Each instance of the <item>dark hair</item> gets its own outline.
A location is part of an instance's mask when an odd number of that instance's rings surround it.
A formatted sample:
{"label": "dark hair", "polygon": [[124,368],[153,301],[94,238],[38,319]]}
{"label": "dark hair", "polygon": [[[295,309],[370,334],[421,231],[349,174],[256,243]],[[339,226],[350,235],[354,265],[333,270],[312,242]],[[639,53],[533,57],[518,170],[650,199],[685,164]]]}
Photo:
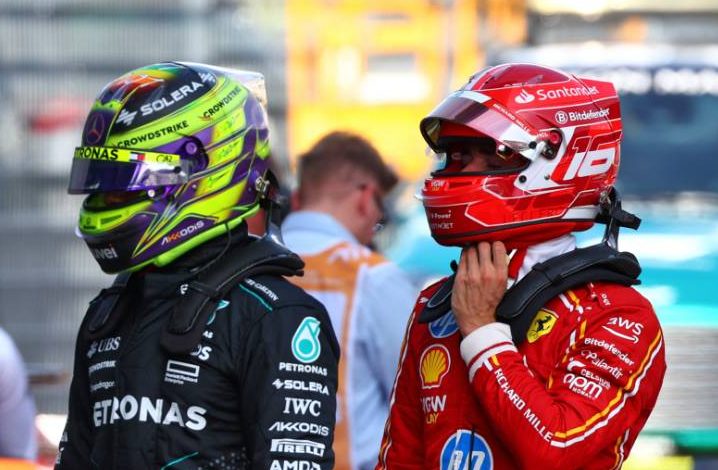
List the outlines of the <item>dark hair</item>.
{"label": "dark hair", "polygon": [[324,136],[310,149],[305,153],[299,156],[298,166],[299,195],[302,200],[311,199],[321,194],[324,187],[332,182],[347,183],[360,176],[367,176],[375,181],[384,193],[391,191],[398,182],[398,178],[394,170],[385,163],[376,148],[367,140],[361,136],[353,133],[341,131],[335,131]]}

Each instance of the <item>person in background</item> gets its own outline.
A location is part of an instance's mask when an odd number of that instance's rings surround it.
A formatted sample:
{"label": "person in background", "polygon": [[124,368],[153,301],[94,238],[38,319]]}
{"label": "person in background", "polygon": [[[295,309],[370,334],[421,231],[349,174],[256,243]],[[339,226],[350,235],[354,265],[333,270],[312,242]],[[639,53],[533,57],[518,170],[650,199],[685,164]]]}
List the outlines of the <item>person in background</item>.
{"label": "person in background", "polygon": [[9,334],[0,327],[0,459],[5,457],[32,460],[36,459],[37,449],[37,441],[35,427],[35,420],[36,412],[34,400],[30,392],[27,374],[22,357]]}
{"label": "person in background", "polygon": [[[421,194],[432,236],[439,244],[463,247],[456,273],[427,288],[419,297],[410,320],[377,469],[619,469],[655,405],[666,369],[663,334],[652,304],[631,287],[641,270],[634,255],[616,250],[619,226],[637,228],[641,220],[623,210],[613,185],[619,168],[622,126],[618,97],[612,83],[578,77],[539,65],[505,64],[477,72],[464,87],[448,96],[419,125],[423,137],[441,159],[438,168],[426,180]],[[589,229],[597,221],[607,224],[603,242],[578,250],[573,232]]]}
{"label": "person in background", "polygon": [[397,176],[383,161],[376,149],[361,136],[345,132],[332,132],[322,138],[310,149],[298,158],[298,188],[293,196],[295,210],[288,215],[282,227],[287,246],[298,253],[306,263],[304,277],[292,279],[327,307],[342,348],[340,364],[337,427],[335,439],[336,469],[362,469],[373,468],[389,405],[389,400],[405,326],[417,289],[397,267],[369,248],[379,224],[385,215],[383,200],[398,182]]}
{"label": "person in background", "polygon": [[[276,217],[277,182],[269,169],[269,134],[263,78],[260,74],[194,63],[166,62],[135,69],[112,81],[101,91],[89,113],[82,136],[82,145],[75,150],[69,185],[70,194],[85,194],[77,229],[103,271],[118,274],[113,286],[103,290],[90,304],[78,334],[68,416],[55,469],[263,468],[267,469],[305,468],[329,470],[333,467],[332,439],[336,413],[337,364],[340,350],[327,313],[321,304],[283,277],[299,274],[304,263],[282,244]],[[261,209],[267,213],[266,236],[249,235],[246,220]]]}

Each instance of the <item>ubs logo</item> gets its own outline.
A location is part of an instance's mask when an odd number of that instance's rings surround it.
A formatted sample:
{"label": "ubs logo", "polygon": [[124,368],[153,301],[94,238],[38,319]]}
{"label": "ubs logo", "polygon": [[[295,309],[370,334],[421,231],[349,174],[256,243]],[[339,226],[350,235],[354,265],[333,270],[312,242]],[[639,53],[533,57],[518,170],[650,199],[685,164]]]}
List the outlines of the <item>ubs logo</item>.
{"label": "ubs logo", "polygon": [[100,353],[110,351],[114,351],[119,349],[120,345],[121,337],[115,337],[105,338],[98,341],[93,341],[88,350],[87,355],[88,358],[92,358],[96,353]]}

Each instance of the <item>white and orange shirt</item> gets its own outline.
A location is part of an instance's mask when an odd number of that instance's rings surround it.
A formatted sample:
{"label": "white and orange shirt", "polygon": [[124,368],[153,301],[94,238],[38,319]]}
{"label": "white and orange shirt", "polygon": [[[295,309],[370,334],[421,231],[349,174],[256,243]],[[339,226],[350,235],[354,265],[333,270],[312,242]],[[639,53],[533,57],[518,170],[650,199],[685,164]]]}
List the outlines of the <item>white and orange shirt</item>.
{"label": "white and orange shirt", "polygon": [[386,418],[402,340],[409,315],[419,290],[397,266],[358,242],[353,235],[331,216],[320,212],[300,211],[289,214],[282,227],[282,231],[286,245],[301,256],[306,264],[304,276],[290,278],[325,305],[341,346],[339,370],[338,412],[334,443],[337,470],[362,470],[374,467]]}

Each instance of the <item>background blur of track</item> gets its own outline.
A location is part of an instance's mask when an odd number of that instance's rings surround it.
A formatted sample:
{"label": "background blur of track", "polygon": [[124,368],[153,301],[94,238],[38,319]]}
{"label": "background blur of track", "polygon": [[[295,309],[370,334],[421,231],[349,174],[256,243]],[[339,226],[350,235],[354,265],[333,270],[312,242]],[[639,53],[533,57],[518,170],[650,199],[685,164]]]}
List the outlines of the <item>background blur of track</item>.
{"label": "background blur of track", "polygon": [[[422,283],[445,273],[455,251],[438,247],[430,238],[420,207],[412,195],[432,164],[418,131],[418,120],[483,65],[508,61],[537,62],[614,80],[622,95],[625,138],[619,186],[627,200],[625,206],[645,218],[639,233],[622,232],[620,248],[635,252],[644,265],[643,293],[652,300],[665,326],[669,372],[656,410],[624,469],[718,469],[718,307],[714,286],[718,283],[718,107],[718,3],[714,0],[597,0],[589,2],[553,0],[141,0],[0,0],[0,324],[15,338],[30,369],[48,463],[52,460],[64,421],[75,336],[87,302],[112,279],[101,272],[73,230],[81,198],[65,195],[72,150],[79,142],[82,122],[96,92],[109,80],[132,68],[164,60],[188,60],[256,70],[266,75],[275,155],[284,183],[292,185],[292,159],[328,131],[340,128],[364,133],[392,161],[405,180],[403,190],[394,194],[393,222],[382,235],[381,248]],[[600,234],[592,231],[581,240],[586,243]]]}

